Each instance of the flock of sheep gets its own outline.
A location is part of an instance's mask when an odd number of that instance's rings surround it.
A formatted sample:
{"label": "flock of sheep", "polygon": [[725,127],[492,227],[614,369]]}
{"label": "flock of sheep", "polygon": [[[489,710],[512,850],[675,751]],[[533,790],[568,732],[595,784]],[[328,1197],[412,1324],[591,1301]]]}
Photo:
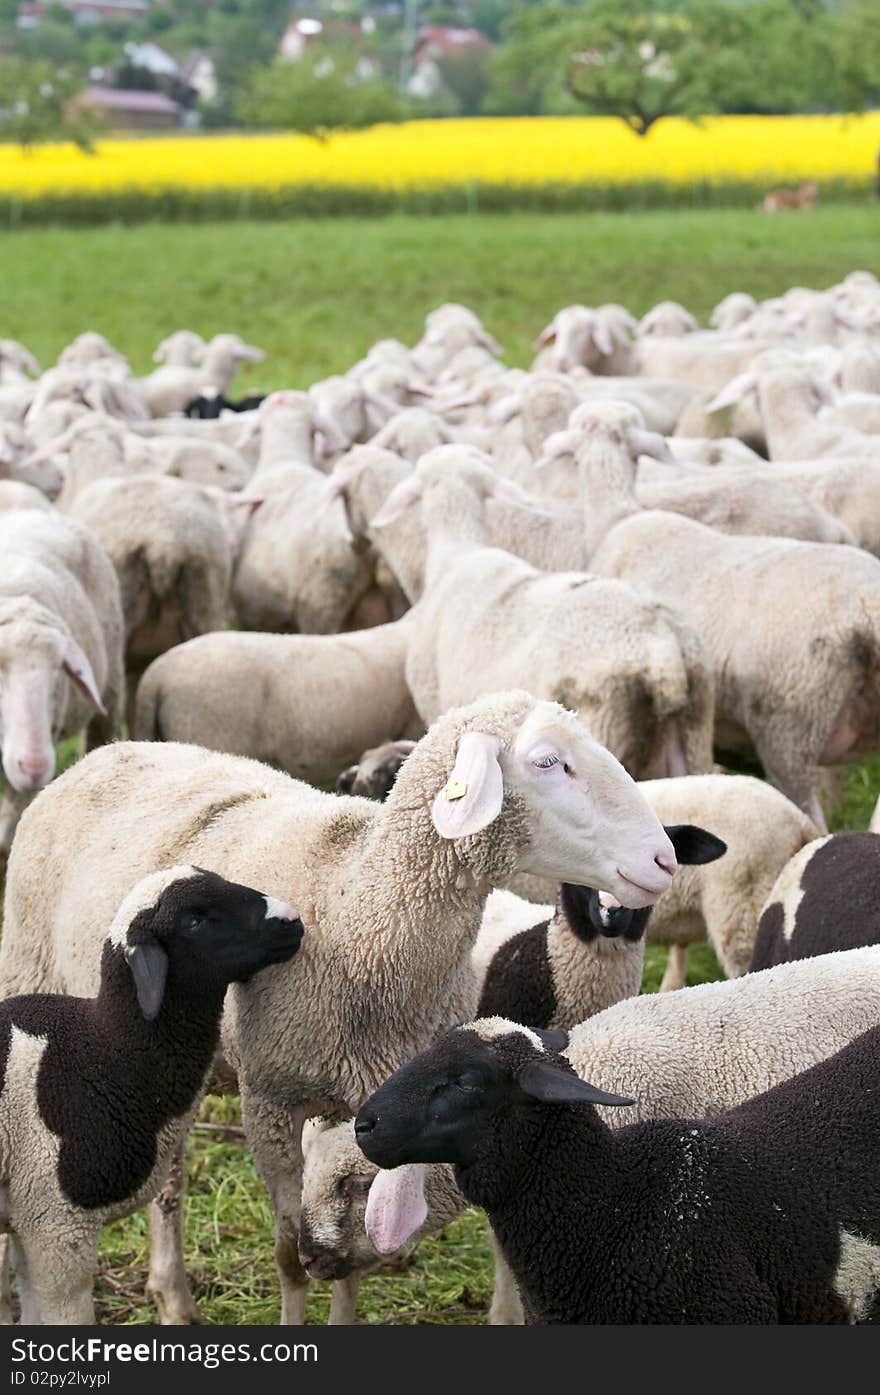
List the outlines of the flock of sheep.
{"label": "flock of sheep", "polygon": [[[771,301],[727,295],[704,330],[681,305],[663,301],[638,322],[620,305],[566,307],[542,330],[532,371],[512,369],[474,312],[451,303],[431,312],[416,347],[383,339],[344,376],[238,403],[227,398],[237,367],[263,355],[234,335],[171,334],[143,379],[100,334],[81,334],[45,373],[22,344],[0,340],[0,857],[6,864],[0,996],[0,1319],[13,1320],[12,1267],[23,1322],[89,1323],[101,1226],[150,1202],[150,1290],[162,1323],[199,1321],[182,1253],[186,1135],[207,1089],[239,1092],[246,1138],[273,1203],[283,1322],[302,1322],[309,1278],[335,1280],[330,1322],[352,1322],[362,1276],[474,1203],[488,1212],[497,1272],[490,1322],[841,1322],[880,1321],[880,936],[874,904],[880,845],[876,832],[828,834],[820,796],[834,798],[841,767],[880,746],[880,281],[858,271],[825,292],[796,288]],[[686,989],[687,946],[709,940],[727,979]],[[645,941],[669,946],[663,993],[640,997]],[[84,756],[53,781],[58,741],[83,736]],[[767,777],[721,772],[749,761]]]}

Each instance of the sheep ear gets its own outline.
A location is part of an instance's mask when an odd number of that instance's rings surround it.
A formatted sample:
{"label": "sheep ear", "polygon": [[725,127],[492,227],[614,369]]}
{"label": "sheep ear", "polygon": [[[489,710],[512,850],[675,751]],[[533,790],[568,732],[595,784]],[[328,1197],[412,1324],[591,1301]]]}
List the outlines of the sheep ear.
{"label": "sheep ear", "polygon": [[87,657],[76,641],[71,638],[67,641],[62,662],[65,671],[73,683],[89,700],[101,715],[106,715],[106,710],[99,693],[93,671]]}
{"label": "sheep ear", "polygon": [[406,510],[419,501],[421,497],[421,486],[416,478],[406,477],[393,488],[378,512],[370,522],[370,527],[382,527],[398,519]]}
{"label": "sheep ear", "polygon": [[734,377],[706,406],[707,413],[712,414],[738,403],[756,386],[755,374],[749,370]]}
{"label": "sheep ear", "polygon": [[532,1029],[532,1030],[548,1051],[558,1053],[566,1049],[569,1044],[569,1031],[558,1029]]}
{"label": "sheep ear", "polygon": [[138,1001],[143,1016],[148,1022],[156,1019],[162,1004],[167,977],[168,959],[166,952],[154,938],[125,947],[125,957],[134,979]]}
{"label": "sheep ear", "polygon": [[563,1069],[549,1061],[531,1060],[518,1071],[516,1080],[525,1093],[537,1100],[547,1103],[576,1103],[581,1102],[609,1106],[631,1106],[636,1102],[632,1099],[607,1093]]}
{"label": "sheep ear", "polygon": [[592,331],[592,337],[596,347],[602,355],[609,356],[613,353],[614,343],[612,335],[607,325],[601,320],[597,320]]}
{"label": "sheep ear", "polygon": [[365,1228],[372,1243],[380,1254],[389,1254],[400,1248],[427,1219],[427,1206],[424,1192],[425,1164],[406,1164],[389,1171],[380,1171],[371,1185],[365,1212]]}
{"label": "sheep ear", "polygon": [[534,348],[539,349],[543,348],[554,342],[557,336],[557,331],[555,321],[552,321],[540,334],[534,342]]}
{"label": "sheep ear", "polygon": [[678,863],[682,865],[699,865],[712,862],[723,856],[727,850],[727,845],[721,839],[697,826],[688,825],[666,826],[665,831],[673,844]]}
{"label": "sheep ear", "polygon": [[503,776],[499,759],[500,739],[478,732],[467,732],[460,740],[453,770],[432,804],[432,823],[442,838],[455,839],[479,832],[495,820],[501,811],[504,791]]}

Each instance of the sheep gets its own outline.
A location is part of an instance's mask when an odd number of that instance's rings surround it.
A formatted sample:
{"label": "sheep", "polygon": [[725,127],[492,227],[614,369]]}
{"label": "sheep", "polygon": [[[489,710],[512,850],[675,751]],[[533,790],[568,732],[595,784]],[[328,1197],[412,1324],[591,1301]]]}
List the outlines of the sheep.
{"label": "sheep", "polygon": [[826,827],[815,784],[817,766],[845,764],[876,746],[880,735],[880,571],[877,559],[854,547],[774,538],[732,537],[674,513],[641,510],[632,489],[637,447],[629,437],[634,417],[623,405],[603,417],[594,404],[575,427],[584,495],[591,501],[584,521],[593,571],[643,587],[680,610],[707,644],[715,672],[716,748],[725,751],[755,750],[769,780],[805,811],[822,833]]}
{"label": "sheep", "polygon": [[[555,909],[549,906],[543,923],[532,925],[535,907],[499,891],[490,896],[471,959],[480,988],[478,1016],[505,1015],[529,1027],[570,1026],[603,1008],[639,992],[642,977],[644,930],[652,909],[627,910],[597,891],[563,884]],[[303,1208],[299,1256],[310,1277],[335,1279],[330,1324],[353,1322],[360,1280],[381,1261],[364,1231],[363,1217],[370,1183],[376,1172],[358,1153],[351,1122],[315,1131],[304,1145]],[[426,1179],[427,1217],[418,1237],[441,1230],[465,1205],[447,1168],[430,1169]],[[725,844],[697,827],[666,828],[680,866],[714,861],[725,853]],[[521,1305],[503,1259],[496,1251],[496,1282],[489,1324],[521,1323]]]}
{"label": "sheep", "polygon": [[264,394],[248,394],[234,402],[216,390],[205,389],[185,405],[184,415],[190,418],[209,420],[218,419],[225,410],[235,413],[245,413],[256,411],[266,399]]}
{"label": "sheep", "polygon": [[265,355],[262,350],[244,343],[236,334],[222,334],[216,336],[209,342],[196,367],[168,363],[163,364],[138,383],[150,413],[155,417],[165,417],[174,412],[183,410],[188,402],[205,388],[212,387],[225,394],[242,363],[255,363],[263,361]]}
{"label": "sheep", "polygon": [[370,443],[371,447],[391,450],[415,465],[421,456],[438,445],[452,443],[453,433],[441,415],[421,408],[411,407],[398,412],[372,437]]}
{"label": "sheep", "polygon": [[41,508],[12,508],[0,511],[0,556],[4,560],[0,580],[0,730],[3,768],[7,783],[0,806],[0,861],[7,856],[21,812],[54,774],[56,741],[84,731],[87,748],[112,739],[118,732],[124,698],[123,627],[119,588],[112,564],[91,532]]}
{"label": "sheep", "polygon": [[350,765],[337,776],[336,783],[337,792],[384,801],[388,796],[401,766],[414,747],[415,742],[405,739],[386,741],[380,746],[364,751],[359,757],[357,763]]}
{"label": "sheep", "polygon": [[680,336],[699,330],[699,324],[695,317],[682,305],[676,301],[666,300],[658,303],[642,317],[638,325],[638,334],[643,335],[663,335],[669,337]]}
{"label": "sheep", "polygon": [[[517,1280],[530,1321],[542,1323],[852,1323],[877,1317],[880,1282],[880,1187],[874,1166],[880,1133],[872,1085],[880,1059],[880,1028],[865,1032],[828,1060],[711,1120],[681,1118],[629,1124],[612,1130],[595,1107],[621,1109],[635,1102],[578,1077],[561,1051],[565,1034],[542,1035],[498,1017],[458,1026],[389,1078],[360,1110],[354,1126],[358,1143],[369,1160],[391,1169],[416,1162],[450,1162],[466,1199],[483,1207]],[[402,1218],[389,1203],[389,1192],[408,1222],[425,1207],[405,1177],[370,1193],[366,1224],[383,1236]]]}
{"label": "sheep", "polygon": [[62,350],[57,359],[57,365],[65,367],[87,368],[99,362],[111,362],[123,368],[127,373],[129,369],[128,361],[122,353],[118,350],[102,334],[92,331],[86,331],[78,336]]}
{"label": "sheep", "polygon": [[16,481],[41,491],[43,495],[53,500],[60,495],[64,482],[64,476],[57,461],[51,458],[45,458],[31,449],[23,428],[14,423],[8,422],[0,424],[0,480]]}
{"label": "sheep", "polygon": [[187,330],[179,330],[164,338],[157,347],[152,356],[154,363],[188,367],[195,367],[200,363],[208,346],[206,342],[200,334]]}
{"label": "sheep", "polygon": [[[542,574],[517,558],[489,546],[483,501],[498,488],[487,459],[471,448],[442,447],[423,458],[416,475],[398,485],[373,523],[377,530],[423,496],[422,514],[429,541],[425,590],[414,613],[406,664],[407,681],[421,719],[429,722],[448,707],[514,682],[528,683],[536,693],[573,707],[632,773],[643,777],[706,768],[710,762],[712,690],[699,640],[674,611],[621,586],[610,587],[585,573]],[[393,570],[394,556],[385,551]]]}
{"label": "sheep", "polygon": [[[307,1121],[303,1134],[304,1169],[299,1244],[299,1260],[311,1280],[334,1280],[329,1318],[330,1326],[354,1323],[357,1294],[363,1277],[383,1263],[365,1231],[364,1215],[369,1189],[378,1170],[367,1163],[355,1139],[352,1121],[334,1125]],[[398,1258],[404,1259],[424,1236],[440,1231],[460,1214],[466,1205],[449,1168],[432,1168],[424,1183],[428,1216]],[[497,1285],[490,1316],[490,1323],[505,1324],[521,1322],[521,1306],[505,1266],[506,1287]]]}
{"label": "sheep", "polygon": [[[765,472],[756,486],[747,488],[738,473],[677,468],[669,459],[664,443],[645,430],[633,409],[630,435],[639,454],[634,494],[642,508],[678,513],[728,534],[785,536],[813,542],[854,544],[855,538],[848,527],[800,488],[796,482],[777,478],[775,473]],[[566,429],[547,441],[544,454],[536,464],[536,478],[543,480],[547,466],[555,466],[554,495],[567,498],[581,498],[582,485],[571,446],[576,436]],[[589,565],[589,551],[585,537],[581,534],[580,565]],[[598,409],[613,414],[614,404],[609,402]],[[584,508],[589,511],[590,501],[588,496],[581,501]]]}
{"label": "sheep", "polygon": [[830,387],[805,363],[790,362],[783,365],[775,356],[765,360],[759,359],[753,369],[732,379],[709,405],[710,412],[737,402],[756,386],[770,457],[774,461],[793,461],[822,458],[857,458],[876,463],[880,460],[880,442],[875,425],[867,432],[850,423],[844,406],[825,411],[833,406]]}
{"label": "sheep", "polygon": [[[379,1080],[451,1022],[464,1020],[477,1004],[469,958],[487,893],[521,871],[608,891],[627,907],[650,905],[671,883],[676,867],[671,843],[637,787],[610,753],[593,740],[570,712],[522,692],[498,693],[440,717],[407,760],[385,804],[322,793],[253,761],[178,744],[118,743],[85,757],[42,794],[22,820],[8,866],[0,963],[0,993],[93,990],[89,945],[114,902],[144,869],[185,858],[270,887],[299,906],[308,934],[297,972],[296,1010],[290,1005],[291,984],[282,969],[230,1013],[223,1026],[223,1058],[238,1078],[247,1137],[274,1204],[283,1322],[302,1321],[305,1276],[296,1256],[303,1120],[310,1114],[352,1115]],[[191,1321],[194,1314],[180,1258],[179,1206],[155,1210],[154,1288],[165,1320]]]}
{"label": "sheep", "polygon": [[436,378],[448,365],[460,350],[471,345],[479,345],[497,357],[501,356],[502,348],[487,331],[476,314],[466,307],[455,303],[446,303],[426,315],[424,335],[411,352],[410,361],[418,372],[430,378]]}
{"label": "sheep", "polygon": [[660,987],[662,992],[685,987],[688,945],[705,939],[710,943],[724,973],[731,979],[748,972],[762,909],[775,880],[789,860],[818,836],[818,829],[802,811],[775,788],[752,776],[708,774],[642,782],[640,788],[666,827],[686,819],[711,829],[727,846],[727,854],[715,864],[696,873],[685,868],[657,904],[647,925],[647,943],[669,946],[668,962]]}
{"label": "sheep", "polygon": [[32,353],[23,344],[11,339],[0,339],[0,386],[20,386],[40,376],[40,365]]}
{"label": "sheep", "polygon": [[[127,667],[130,675],[140,671],[157,656],[193,637],[224,628],[227,621],[234,550],[231,515],[221,494],[163,476],[133,474],[126,477],[98,480],[77,495],[70,514],[92,530],[112,561],[119,579],[125,627]],[[130,696],[133,702],[133,683],[130,677]]]}
{"label": "sheep", "polygon": [[709,314],[709,327],[723,332],[731,330],[748,319],[758,307],[757,302],[751,294],[740,292],[733,292],[722,298]]}
{"label": "sheep", "polygon": [[25,508],[30,509],[34,508],[48,512],[52,509],[49,501],[41,491],[31,485],[17,481],[6,479],[0,479],[0,510]]}
{"label": "sheep", "polygon": [[[497,925],[493,932],[484,924],[472,957],[480,988],[477,1012],[479,1017],[504,1016],[533,1028],[570,1027],[614,1003],[638,995],[642,981],[645,933],[653,907],[634,910],[621,907],[611,895],[594,889],[561,884],[551,918],[510,934],[507,924]],[[727,852],[727,844],[702,828],[687,824],[664,827],[674,849],[679,869],[715,862]]]}
{"label": "sheep", "polygon": [[876,910],[877,875],[880,864],[880,839],[875,832],[849,831],[814,840],[797,852],[781,871],[764,902],[750,970],[754,971],[817,955],[880,943],[880,924]]}
{"label": "sheep", "polygon": [[314,784],[327,785],[370,744],[389,736],[419,735],[422,729],[403,675],[407,643],[406,620],[344,635],[274,635],[228,631],[202,635],[169,651],[147,668],[139,687],[133,731],[136,740],[185,742],[258,760]]}
{"label": "sheep", "polygon": [[296,911],[281,901],[192,866],[179,865],[149,875],[127,893],[112,920],[100,954],[100,977],[95,998],[40,994],[13,997],[0,1004],[0,1177],[2,1181],[0,1225],[12,1238],[24,1324],[91,1324],[95,1322],[92,1292],[102,1226],[139,1209],[160,1191],[170,1164],[188,1130],[206,1086],[219,1036],[224,997],[229,984],[248,985],[261,970],[290,961],[304,932]]}

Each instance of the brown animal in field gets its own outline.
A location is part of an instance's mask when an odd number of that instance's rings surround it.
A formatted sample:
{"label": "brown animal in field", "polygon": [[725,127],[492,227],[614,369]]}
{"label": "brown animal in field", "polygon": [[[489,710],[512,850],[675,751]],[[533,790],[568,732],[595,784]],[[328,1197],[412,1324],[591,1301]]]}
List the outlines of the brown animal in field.
{"label": "brown animal in field", "polygon": [[818,195],[819,187],[816,181],[809,181],[796,190],[778,189],[770,191],[763,201],[762,207],[764,212],[773,213],[784,210],[805,211],[812,206]]}

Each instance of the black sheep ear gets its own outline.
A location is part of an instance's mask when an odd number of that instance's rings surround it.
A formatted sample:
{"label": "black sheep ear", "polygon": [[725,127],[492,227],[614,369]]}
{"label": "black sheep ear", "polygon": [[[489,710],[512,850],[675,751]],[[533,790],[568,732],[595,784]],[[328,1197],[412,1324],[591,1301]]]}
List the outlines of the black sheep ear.
{"label": "black sheep ear", "polygon": [[125,957],[134,979],[138,1001],[143,1017],[148,1021],[153,1021],[158,1016],[164,996],[168,966],[168,955],[155,939],[152,939],[126,946]]}
{"label": "black sheep ear", "polygon": [[558,1029],[538,1029],[532,1028],[531,1030],[541,1041],[546,1050],[556,1053],[561,1052],[566,1049],[569,1043],[569,1032]]}
{"label": "black sheep ear", "polygon": [[537,1100],[547,1103],[577,1103],[582,1102],[610,1106],[631,1106],[636,1102],[632,1099],[611,1094],[601,1090],[549,1061],[531,1060],[517,1074],[517,1082],[526,1094]]}
{"label": "black sheep ear", "polygon": [[727,845],[720,839],[697,826],[687,825],[666,826],[665,831],[673,845],[678,863],[682,865],[700,865],[715,861],[726,853]]}

